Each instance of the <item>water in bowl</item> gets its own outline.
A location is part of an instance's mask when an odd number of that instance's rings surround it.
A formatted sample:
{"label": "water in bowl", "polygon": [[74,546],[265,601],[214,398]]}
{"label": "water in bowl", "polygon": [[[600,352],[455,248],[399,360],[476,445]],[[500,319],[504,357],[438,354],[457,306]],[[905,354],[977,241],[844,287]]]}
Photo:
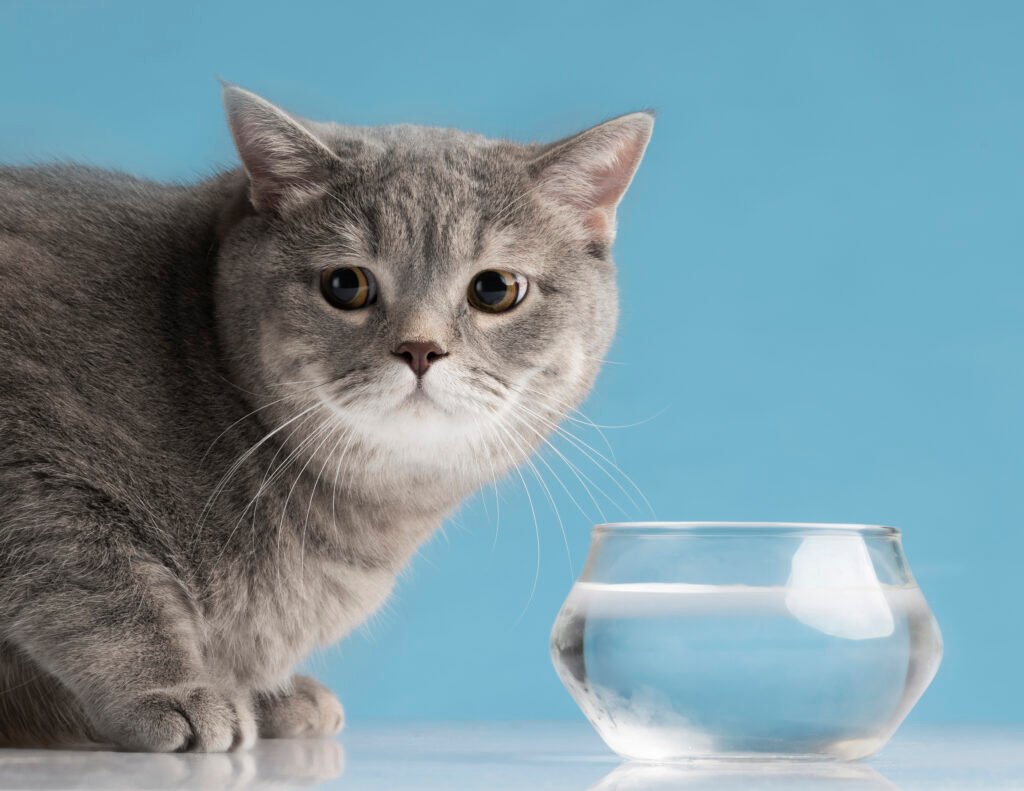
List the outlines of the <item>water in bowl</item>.
{"label": "water in bowl", "polygon": [[609,745],[620,754],[640,759],[661,760],[715,756],[763,758],[775,755],[852,759],[871,754],[886,741],[934,675],[940,650],[938,628],[918,587],[872,586],[840,588],[713,586],[678,584],[608,584],[581,582],[574,587],[554,627],[552,645],[556,667],[573,696]]}

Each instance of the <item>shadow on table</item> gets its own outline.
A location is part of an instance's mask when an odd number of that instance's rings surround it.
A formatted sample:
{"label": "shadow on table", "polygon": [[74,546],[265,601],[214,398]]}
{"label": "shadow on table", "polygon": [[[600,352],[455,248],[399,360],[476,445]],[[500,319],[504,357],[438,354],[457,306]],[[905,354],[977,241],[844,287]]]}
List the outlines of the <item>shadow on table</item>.
{"label": "shadow on table", "polygon": [[610,773],[587,791],[679,791],[683,789],[693,789],[701,791],[748,791],[755,788],[761,791],[899,791],[899,787],[869,766],[861,764],[805,764],[793,762],[767,763],[730,763],[700,762],[686,765],[663,765],[640,763],[625,763]]}
{"label": "shadow on table", "polygon": [[158,789],[209,789],[213,791],[240,791],[244,789],[282,789],[309,786],[338,777],[344,770],[344,753],[340,744],[334,740],[303,739],[299,740],[260,740],[252,751],[222,754],[156,754],[85,750],[0,750],[0,789],[95,789],[105,791],[146,791]]}

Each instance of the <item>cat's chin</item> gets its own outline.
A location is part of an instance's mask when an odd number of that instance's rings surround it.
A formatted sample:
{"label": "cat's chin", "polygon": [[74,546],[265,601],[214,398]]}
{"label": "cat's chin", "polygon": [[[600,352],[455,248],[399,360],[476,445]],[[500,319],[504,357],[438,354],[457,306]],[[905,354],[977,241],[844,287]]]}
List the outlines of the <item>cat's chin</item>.
{"label": "cat's chin", "polygon": [[396,460],[401,459],[419,466],[445,468],[454,463],[461,464],[479,439],[479,422],[469,414],[460,414],[441,408],[430,396],[420,393],[406,398],[397,408],[373,421],[367,439]]}

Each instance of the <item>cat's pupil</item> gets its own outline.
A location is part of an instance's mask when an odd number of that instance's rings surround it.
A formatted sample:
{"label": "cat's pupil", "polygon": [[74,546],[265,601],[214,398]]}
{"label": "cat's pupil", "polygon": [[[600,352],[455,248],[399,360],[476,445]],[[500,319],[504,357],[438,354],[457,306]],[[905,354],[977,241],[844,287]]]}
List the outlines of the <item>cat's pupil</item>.
{"label": "cat's pupil", "polygon": [[498,305],[507,298],[509,289],[515,287],[514,281],[508,282],[503,274],[492,270],[481,273],[477,278],[474,285],[475,291],[480,301],[487,305]]}
{"label": "cat's pupil", "polygon": [[469,286],[468,297],[470,304],[480,310],[491,313],[502,313],[518,305],[526,295],[528,281],[523,275],[503,270],[484,270],[475,275]]}
{"label": "cat's pupil", "polygon": [[377,289],[375,278],[369,270],[362,267],[344,267],[325,271],[321,275],[321,289],[326,300],[335,307],[346,310],[362,308],[375,302]]}
{"label": "cat's pupil", "polygon": [[337,269],[332,273],[331,280],[331,286],[332,292],[336,299],[343,302],[351,302],[358,296],[361,287],[358,276],[355,270],[351,268]]}

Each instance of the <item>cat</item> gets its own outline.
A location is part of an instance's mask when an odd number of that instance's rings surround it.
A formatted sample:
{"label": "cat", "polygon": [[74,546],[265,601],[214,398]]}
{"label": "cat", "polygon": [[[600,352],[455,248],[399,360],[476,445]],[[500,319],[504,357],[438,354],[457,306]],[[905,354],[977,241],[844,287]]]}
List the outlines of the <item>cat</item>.
{"label": "cat", "polygon": [[612,258],[616,208],[641,161],[654,124],[649,112],[625,114],[553,144],[519,144],[457,131],[407,125],[365,128],[301,120],[241,87],[222,87],[228,123],[242,166],[193,185],[168,185],[76,165],[0,169],[0,745],[51,746],[98,743],[139,751],[225,751],[248,747],[255,738],[334,734],[343,724],[343,707],[323,685],[292,670],[311,649],[344,637],[386,600],[399,570],[462,499],[520,463],[588,392],[616,327],[617,297]]}

